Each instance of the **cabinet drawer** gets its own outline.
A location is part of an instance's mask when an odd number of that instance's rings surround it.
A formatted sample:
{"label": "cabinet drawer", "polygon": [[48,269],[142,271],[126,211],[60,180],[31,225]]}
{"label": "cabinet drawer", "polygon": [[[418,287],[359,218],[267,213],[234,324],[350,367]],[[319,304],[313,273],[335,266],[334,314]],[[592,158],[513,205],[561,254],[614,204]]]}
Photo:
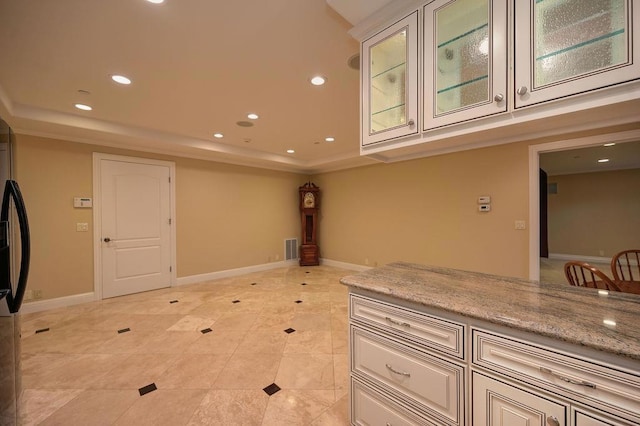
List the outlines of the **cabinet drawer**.
{"label": "cabinet drawer", "polygon": [[351,384],[352,405],[351,412],[351,423],[355,425],[383,425],[406,426],[418,425],[437,426],[436,424],[420,417],[406,408],[384,396],[382,394],[363,384],[359,380],[352,379]]}
{"label": "cabinet drawer", "polygon": [[351,325],[351,368],[352,372],[381,385],[397,398],[407,401],[407,404],[444,422],[451,424],[462,424],[464,401],[464,368],[447,361],[410,349],[406,345],[387,337]]}
{"label": "cabinet drawer", "polygon": [[541,385],[549,389],[560,390],[566,395],[593,401],[596,406],[605,406],[620,411],[636,418],[640,412],[640,376],[613,369],[597,363],[563,354],[548,348],[523,343],[497,335],[474,329],[472,333],[473,337],[473,364],[494,370],[500,373],[517,378],[535,385]]}
{"label": "cabinet drawer", "polygon": [[473,410],[473,425],[482,426],[522,426],[554,424],[561,426],[566,426],[568,406],[545,397],[524,390],[474,372],[472,376]]}
{"label": "cabinet drawer", "polygon": [[464,326],[453,322],[447,321],[421,313],[359,296],[350,295],[350,314],[352,319],[361,321],[375,327],[438,351],[464,360]]}

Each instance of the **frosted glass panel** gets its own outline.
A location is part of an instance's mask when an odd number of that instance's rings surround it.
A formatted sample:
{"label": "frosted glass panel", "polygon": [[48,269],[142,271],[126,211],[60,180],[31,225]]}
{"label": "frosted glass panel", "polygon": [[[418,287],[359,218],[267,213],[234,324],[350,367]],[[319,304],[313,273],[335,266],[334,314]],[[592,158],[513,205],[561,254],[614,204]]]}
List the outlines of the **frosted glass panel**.
{"label": "frosted glass panel", "polygon": [[489,9],[488,0],[457,0],[436,11],[435,16],[435,28],[437,51],[434,59],[436,68],[435,73],[436,94],[435,105],[435,114],[438,115],[485,102],[489,99],[489,53],[490,49],[489,28]]}
{"label": "frosted glass panel", "polygon": [[371,60],[370,69],[370,124],[371,134],[406,124],[406,101],[407,97],[405,85],[406,79],[407,45],[406,28],[370,47],[370,56]]}
{"label": "frosted glass panel", "polygon": [[534,30],[535,50],[534,87],[539,87],[608,68],[628,62],[627,45],[627,13],[625,0],[536,0],[534,10],[535,25]]}

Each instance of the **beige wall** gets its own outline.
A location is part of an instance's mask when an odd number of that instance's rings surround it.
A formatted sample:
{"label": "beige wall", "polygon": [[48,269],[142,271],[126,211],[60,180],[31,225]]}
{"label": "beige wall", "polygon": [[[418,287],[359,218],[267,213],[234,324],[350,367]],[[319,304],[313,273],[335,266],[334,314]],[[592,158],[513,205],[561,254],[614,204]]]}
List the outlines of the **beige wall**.
{"label": "beige wall", "polygon": [[[399,260],[458,268],[524,278],[528,277],[528,231],[515,231],[514,220],[528,220],[528,144],[520,143],[449,154],[394,164],[383,164],[323,174],[312,177],[322,190],[322,208],[319,223],[319,243],[322,257],[356,264],[373,266]],[[477,197],[491,195],[492,212],[482,213],[478,211]]]}
{"label": "beige wall", "polygon": [[[285,238],[299,237],[298,187],[309,179],[302,175],[136,152],[24,135],[16,135],[16,174],[27,205],[32,238],[32,257],[29,282],[30,290],[42,290],[43,299],[93,292],[92,209],[73,209],[73,196],[92,197],[92,152],[99,152],[176,161],[176,189],[177,275],[182,277],[266,263],[274,261],[277,254],[282,261]],[[90,223],[90,232],[76,232],[76,222]]]}
{"label": "beige wall", "polygon": [[548,177],[548,183],[557,183],[558,194],[549,194],[548,202],[549,253],[610,257],[621,250],[640,247],[640,169],[555,176]]}

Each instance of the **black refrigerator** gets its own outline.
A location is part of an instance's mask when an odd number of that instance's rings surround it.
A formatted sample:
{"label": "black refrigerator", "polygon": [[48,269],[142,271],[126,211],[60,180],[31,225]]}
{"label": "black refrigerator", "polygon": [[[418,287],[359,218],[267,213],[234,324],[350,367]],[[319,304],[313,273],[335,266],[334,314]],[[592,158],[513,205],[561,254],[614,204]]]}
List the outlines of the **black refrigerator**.
{"label": "black refrigerator", "polygon": [[2,194],[2,204],[0,212],[0,426],[17,425],[19,416],[21,395],[20,346],[20,319],[19,312],[26,289],[30,257],[30,243],[28,221],[25,207],[18,183],[11,179],[11,146],[13,142],[13,134],[7,124],[0,118],[0,182],[4,190]]}

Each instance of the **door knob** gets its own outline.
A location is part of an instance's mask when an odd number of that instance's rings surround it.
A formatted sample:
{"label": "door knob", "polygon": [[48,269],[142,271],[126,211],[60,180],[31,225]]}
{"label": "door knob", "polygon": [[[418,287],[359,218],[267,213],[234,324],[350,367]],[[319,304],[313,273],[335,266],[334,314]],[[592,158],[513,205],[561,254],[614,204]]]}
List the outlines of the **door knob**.
{"label": "door knob", "polygon": [[521,96],[526,94],[528,89],[527,88],[526,86],[521,86],[521,87],[517,89],[517,94]]}
{"label": "door knob", "polygon": [[497,102],[500,102],[504,100],[504,95],[502,94],[497,94],[494,96],[494,100]]}
{"label": "door knob", "polygon": [[103,240],[103,241],[108,243],[109,242],[112,240],[108,237],[105,237]]}

